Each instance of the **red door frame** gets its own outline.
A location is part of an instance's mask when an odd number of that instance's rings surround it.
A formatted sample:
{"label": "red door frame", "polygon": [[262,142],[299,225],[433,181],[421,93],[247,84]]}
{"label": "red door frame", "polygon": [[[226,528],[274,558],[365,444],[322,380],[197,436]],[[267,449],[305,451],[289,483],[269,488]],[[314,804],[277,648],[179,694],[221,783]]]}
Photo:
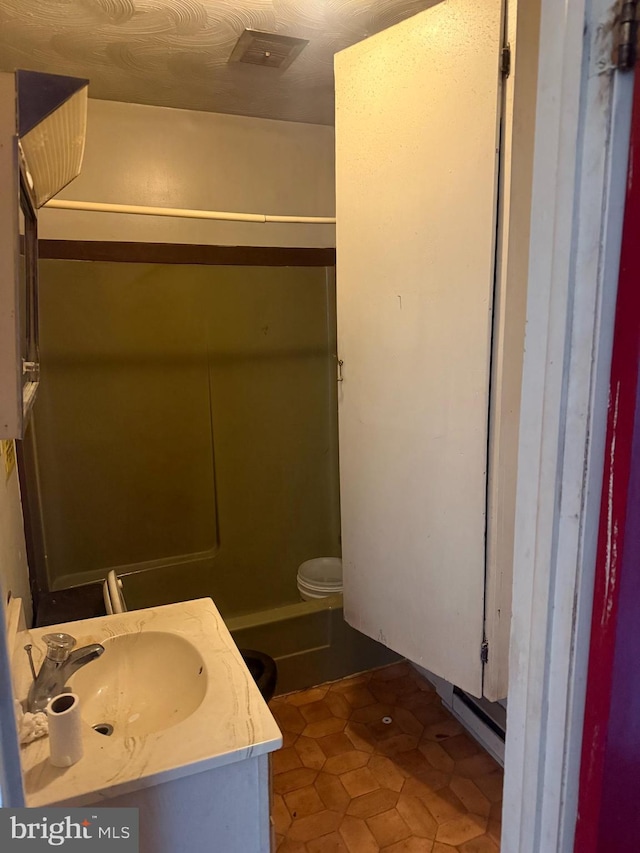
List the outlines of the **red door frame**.
{"label": "red door frame", "polygon": [[630,853],[640,848],[640,398],[638,391],[640,344],[640,87],[638,75],[635,81],[627,186],[613,346],[603,484],[599,529],[580,781],[575,853]]}

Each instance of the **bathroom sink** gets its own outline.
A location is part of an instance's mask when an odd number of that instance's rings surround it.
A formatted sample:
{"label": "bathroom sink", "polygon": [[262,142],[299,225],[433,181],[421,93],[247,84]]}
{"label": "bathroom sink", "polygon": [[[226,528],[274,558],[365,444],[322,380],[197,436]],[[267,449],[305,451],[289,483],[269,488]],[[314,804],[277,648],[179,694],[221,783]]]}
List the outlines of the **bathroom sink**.
{"label": "bathroom sink", "polygon": [[105,652],[102,657],[77,672],[70,678],[68,686],[80,697],[83,718],[97,733],[122,737],[143,736],[169,728],[186,719],[199,707],[205,696],[207,687],[207,671],[202,657],[196,647],[181,636],[165,632],[150,631],[111,637],[103,641]]}
{"label": "bathroom sink", "polygon": [[84,755],[78,762],[62,771],[49,762],[50,740],[44,736],[22,747],[21,754],[27,805],[33,807],[95,804],[148,788],[259,757],[282,746],[281,733],[212,599],[206,598],[16,632],[13,644],[13,662],[16,697],[24,703],[33,680],[24,647],[32,646],[35,668],[39,670],[47,647],[44,636],[52,632],[71,634],[80,649],[100,642],[105,652],[68,677],[67,687],[79,696]]}

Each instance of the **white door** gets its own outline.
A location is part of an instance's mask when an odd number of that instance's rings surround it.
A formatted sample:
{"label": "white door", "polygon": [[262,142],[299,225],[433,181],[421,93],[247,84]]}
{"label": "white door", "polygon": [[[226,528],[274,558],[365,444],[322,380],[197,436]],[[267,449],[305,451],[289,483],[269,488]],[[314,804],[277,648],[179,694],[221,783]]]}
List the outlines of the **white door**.
{"label": "white door", "polygon": [[343,364],[339,395],[340,453],[345,615],[349,624],[475,695],[481,695],[485,562],[485,518],[492,303],[496,225],[502,0],[444,0],[423,12],[336,55],[337,248],[338,352]]}

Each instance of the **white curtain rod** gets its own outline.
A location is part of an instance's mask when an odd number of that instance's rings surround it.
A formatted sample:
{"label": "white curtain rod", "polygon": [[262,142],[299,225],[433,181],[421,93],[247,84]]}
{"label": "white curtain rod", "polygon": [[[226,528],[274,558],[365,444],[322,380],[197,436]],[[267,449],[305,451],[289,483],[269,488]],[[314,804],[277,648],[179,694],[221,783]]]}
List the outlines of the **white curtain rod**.
{"label": "white curtain rod", "polygon": [[292,216],[260,214],[251,214],[230,212],[175,208],[103,203],[52,199],[44,207],[58,209],[128,214],[175,217],[194,219],[267,223],[308,224],[335,224],[335,217]]}

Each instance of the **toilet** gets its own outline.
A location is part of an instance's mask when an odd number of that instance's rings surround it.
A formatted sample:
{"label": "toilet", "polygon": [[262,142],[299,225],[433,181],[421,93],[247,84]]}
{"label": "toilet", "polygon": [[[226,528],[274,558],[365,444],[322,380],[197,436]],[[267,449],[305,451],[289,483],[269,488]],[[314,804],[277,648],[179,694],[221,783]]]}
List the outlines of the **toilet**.
{"label": "toilet", "polygon": [[311,601],[342,593],[343,589],[342,564],[341,558],[331,557],[320,557],[305,561],[299,566],[297,574],[297,586],[301,599],[305,601]]}
{"label": "toilet", "polygon": [[[274,659],[262,652],[251,649],[239,649],[245,663],[265,701],[269,702],[275,692],[277,681],[277,666]],[[106,611],[109,615],[126,612],[127,608],[123,592],[123,582],[116,574],[113,570],[108,573],[103,585],[103,594]]]}

